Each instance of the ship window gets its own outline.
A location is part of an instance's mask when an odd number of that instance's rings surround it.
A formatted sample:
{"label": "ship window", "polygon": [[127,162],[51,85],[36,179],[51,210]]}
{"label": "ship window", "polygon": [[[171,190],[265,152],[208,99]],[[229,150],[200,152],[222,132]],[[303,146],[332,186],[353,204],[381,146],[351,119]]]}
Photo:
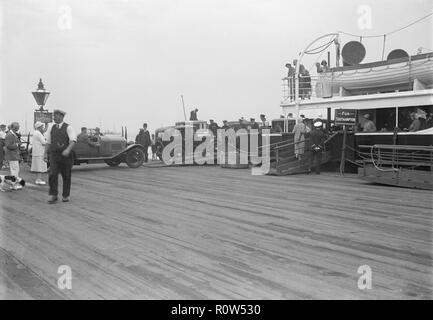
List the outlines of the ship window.
{"label": "ship window", "polygon": [[415,119],[415,116],[419,118],[420,125],[416,129],[421,130],[433,127],[433,121],[432,117],[433,113],[433,106],[431,105],[429,106],[422,106],[400,107],[398,109],[398,126],[401,131],[412,131],[411,126]]}
{"label": "ship window", "polygon": [[396,119],[396,108],[383,108],[379,109],[375,109],[359,110],[358,115],[358,131],[362,131],[364,126],[365,120],[365,115],[367,114],[369,115],[369,119],[373,121],[376,127],[378,132],[384,132],[393,131],[395,127]]}

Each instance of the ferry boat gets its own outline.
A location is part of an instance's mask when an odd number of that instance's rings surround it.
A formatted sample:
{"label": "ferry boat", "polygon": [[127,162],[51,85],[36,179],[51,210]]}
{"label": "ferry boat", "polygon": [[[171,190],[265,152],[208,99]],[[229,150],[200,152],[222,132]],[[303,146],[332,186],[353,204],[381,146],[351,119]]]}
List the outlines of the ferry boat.
{"label": "ferry boat", "polygon": [[[368,180],[382,183],[413,187],[415,184],[407,184],[399,178],[398,173],[407,168],[429,172],[417,187],[433,189],[433,161],[431,148],[433,141],[433,53],[426,53],[413,56],[400,57],[369,63],[354,63],[325,70],[311,77],[311,92],[303,100],[294,95],[294,86],[293,79],[285,79],[283,84],[285,88],[281,107],[285,115],[290,113],[297,114],[316,111],[320,113],[326,110],[328,123],[332,123],[335,110],[340,109],[356,110],[356,122],[354,126],[348,127],[347,144],[353,152],[347,152],[348,160],[353,163],[363,163],[363,168],[375,164],[373,172],[376,178]],[[364,124],[367,116],[376,126],[376,131],[365,131]],[[403,161],[396,167],[396,157],[402,152],[409,161]],[[377,165],[381,148],[389,156],[387,160],[382,159],[379,166]],[[385,178],[377,172],[393,172],[394,176]],[[416,156],[421,154],[423,161],[416,161]],[[341,142],[335,146],[341,148]],[[352,56],[360,55],[358,51]]]}

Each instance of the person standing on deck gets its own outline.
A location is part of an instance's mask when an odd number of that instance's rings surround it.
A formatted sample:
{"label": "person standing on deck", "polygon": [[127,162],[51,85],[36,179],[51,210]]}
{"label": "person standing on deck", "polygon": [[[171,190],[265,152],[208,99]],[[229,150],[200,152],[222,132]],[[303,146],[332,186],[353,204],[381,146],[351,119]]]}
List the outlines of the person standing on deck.
{"label": "person standing on deck", "polygon": [[261,114],[260,116],[261,122],[261,127],[269,127],[269,123],[266,119],[266,118],[265,114]]}
{"label": "person standing on deck", "polygon": [[197,115],[198,109],[196,108],[190,112],[190,121],[196,121],[198,120]]}
{"label": "person standing on deck", "polygon": [[[10,129],[6,135],[5,142],[5,160],[9,161],[10,171],[10,175],[16,177],[18,182],[20,170],[19,161],[21,160],[20,149],[19,150],[20,142],[18,132],[20,127],[18,122],[14,122],[10,125]],[[16,190],[22,189],[22,186],[15,182],[12,188]]]}
{"label": "person standing on deck", "polygon": [[2,170],[3,166],[5,150],[4,150],[6,134],[6,126],[5,124],[1,124],[0,127],[0,170]]}
{"label": "person standing on deck", "polygon": [[250,118],[251,125],[251,129],[257,129],[258,131],[259,127],[259,125],[256,121],[255,123],[255,118]]}
{"label": "person standing on deck", "polygon": [[297,123],[294,127],[292,133],[294,133],[294,149],[295,157],[299,160],[301,160],[302,155],[304,154],[305,144],[305,134],[307,133],[307,129],[306,126],[303,121],[303,118],[298,118]]}
{"label": "person standing on deck", "polygon": [[294,83],[295,69],[290,63],[286,63],[286,65],[285,65],[288,70],[287,77],[286,77],[281,80],[287,80],[288,88],[288,94],[290,101],[293,101],[294,99]]}
{"label": "person standing on deck", "polygon": [[315,168],[315,173],[320,175],[320,168],[322,157],[322,152],[323,146],[326,136],[323,130],[322,122],[318,118],[313,125],[313,129],[310,134],[311,155],[310,158],[310,173],[313,167]]}
{"label": "person standing on deck", "polygon": [[47,162],[49,156],[50,165],[49,174],[49,196],[48,203],[52,204],[58,201],[58,174],[62,176],[63,183],[62,202],[68,202],[69,200],[71,185],[71,170],[73,165],[72,150],[77,140],[76,134],[71,126],[63,121],[66,112],[56,109],[53,111],[54,123],[46,132],[46,138],[47,142],[45,150],[44,158]]}

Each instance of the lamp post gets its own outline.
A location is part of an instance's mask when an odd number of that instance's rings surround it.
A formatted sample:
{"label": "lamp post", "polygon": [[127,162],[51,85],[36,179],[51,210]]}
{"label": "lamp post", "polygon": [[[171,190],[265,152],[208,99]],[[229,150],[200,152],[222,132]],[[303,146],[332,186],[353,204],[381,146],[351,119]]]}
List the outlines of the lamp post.
{"label": "lamp post", "polygon": [[37,90],[32,92],[32,94],[36,102],[39,107],[38,109],[35,109],[34,116],[34,122],[35,124],[38,120],[39,121],[46,124],[51,123],[53,120],[53,116],[51,112],[48,112],[48,110],[44,108],[46,102],[50,93],[50,92],[46,91],[44,87],[44,85],[41,79],[40,78],[38,85]]}
{"label": "lamp post", "polygon": [[50,93],[51,92],[46,91],[44,87],[44,85],[41,79],[40,78],[38,85],[38,87],[36,91],[32,92],[32,94],[36,102],[39,107],[39,109],[36,109],[36,111],[43,112],[49,111],[44,109],[44,106],[47,100]]}

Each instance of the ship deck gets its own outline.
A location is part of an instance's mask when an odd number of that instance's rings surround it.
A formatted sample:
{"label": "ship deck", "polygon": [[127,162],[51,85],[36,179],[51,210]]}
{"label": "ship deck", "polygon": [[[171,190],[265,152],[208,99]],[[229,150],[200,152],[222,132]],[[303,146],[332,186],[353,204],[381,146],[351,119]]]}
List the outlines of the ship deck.
{"label": "ship deck", "polygon": [[[7,299],[427,299],[433,299],[432,193],[428,191],[399,188],[368,183],[352,175],[341,176],[337,173],[324,173],[320,175],[268,176],[253,176],[248,169],[225,169],[209,166],[168,167],[153,165],[137,169],[130,169],[123,165],[114,169],[104,165],[84,165],[73,169],[71,203],[46,204],[48,187],[30,184],[21,191],[0,193],[0,298]],[[70,266],[72,271],[72,289],[58,290],[58,267],[62,265]],[[358,267],[368,264],[372,271],[372,289],[358,289]],[[24,170],[23,177],[29,181],[30,174]]]}

